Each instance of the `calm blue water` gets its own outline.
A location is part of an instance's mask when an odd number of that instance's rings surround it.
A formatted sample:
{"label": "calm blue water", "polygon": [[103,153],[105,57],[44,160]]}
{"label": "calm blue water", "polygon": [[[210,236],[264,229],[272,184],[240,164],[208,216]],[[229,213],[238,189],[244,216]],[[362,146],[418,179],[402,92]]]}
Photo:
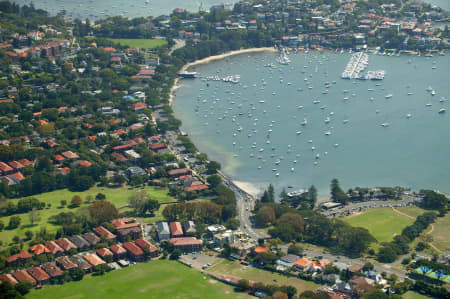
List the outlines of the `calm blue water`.
{"label": "calm blue water", "polygon": [[431,3],[429,4],[435,5],[444,9],[448,11],[450,11],[450,1],[448,0],[424,0],[424,2]]}
{"label": "calm blue water", "polygon": [[[194,12],[198,11],[201,6],[203,11],[214,5],[224,3],[234,3],[238,1],[230,0],[225,1],[221,0],[144,0],[79,0],[75,1],[65,0],[40,0],[38,1],[32,1],[37,8],[45,9],[54,15],[64,9],[67,11],[67,15],[76,18],[93,20],[110,16],[123,15],[134,18],[152,16],[169,15],[174,8],[182,8]],[[14,0],[14,2],[22,5],[31,3],[31,0]]]}
{"label": "calm blue water", "polygon": [[[182,129],[188,133],[200,150],[222,163],[224,171],[235,179],[252,183],[260,188],[273,181],[277,188],[291,186],[298,188],[315,184],[322,196],[328,193],[331,178],[337,177],[345,188],[356,186],[408,186],[414,189],[425,188],[434,188],[450,192],[448,176],[450,165],[448,154],[450,150],[450,109],[448,100],[440,101],[441,97],[450,98],[449,74],[450,56],[420,57],[393,57],[370,55],[368,70],[385,69],[388,76],[382,81],[353,81],[340,79],[340,75],[348,61],[350,54],[316,53],[291,55],[291,65],[283,66],[275,63],[276,53],[256,53],[249,55],[245,54],[193,68],[204,76],[217,74],[222,76],[236,74],[241,74],[241,84],[197,80],[182,80],[182,87],[177,90],[174,105],[175,115],[183,121]],[[435,97],[426,91],[429,85],[436,91]],[[438,114],[439,110],[446,106],[448,113]],[[276,68],[263,66],[273,62]],[[326,92],[325,81],[331,84]],[[389,100],[384,97],[389,94],[394,95]],[[382,123],[389,123],[389,127],[381,127]],[[305,118],[308,125],[301,125]],[[314,104],[315,99],[321,103]]]}

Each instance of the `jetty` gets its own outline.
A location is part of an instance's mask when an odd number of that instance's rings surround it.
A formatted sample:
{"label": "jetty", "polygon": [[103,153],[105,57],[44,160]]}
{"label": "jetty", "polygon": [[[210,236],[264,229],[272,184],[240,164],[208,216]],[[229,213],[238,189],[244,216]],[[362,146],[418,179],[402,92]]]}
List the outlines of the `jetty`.
{"label": "jetty", "polygon": [[344,79],[355,79],[361,77],[360,74],[367,66],[368,64],[368,56],[366,53],[362,52],[358,52],[358,53],[353,54],[348,63],[341,77]]}

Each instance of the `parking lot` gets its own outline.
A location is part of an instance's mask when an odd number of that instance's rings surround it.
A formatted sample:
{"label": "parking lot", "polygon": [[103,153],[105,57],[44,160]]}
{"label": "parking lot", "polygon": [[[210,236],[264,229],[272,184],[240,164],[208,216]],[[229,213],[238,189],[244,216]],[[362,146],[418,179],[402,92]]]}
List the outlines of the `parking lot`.
{"label": "parking lot", "polygon": [[180,256],[180,261],[191,266],[191,267],[199,270],[203,270],[212,265],[217,259],[218,258],[214,255],[208,255],[202,252],[198,252],[200,253],[191,253],[184,255]]}

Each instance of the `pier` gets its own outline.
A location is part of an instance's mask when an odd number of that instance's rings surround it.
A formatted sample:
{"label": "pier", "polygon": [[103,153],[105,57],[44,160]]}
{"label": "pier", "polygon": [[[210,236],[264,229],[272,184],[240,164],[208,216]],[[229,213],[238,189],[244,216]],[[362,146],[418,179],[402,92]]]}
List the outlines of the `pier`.
{"label": "pier", "polygon": [[361,77],[360,72],[364,70],[367,67],[368,63],[368,56],[366,53],[362,52],[358,52],[358,53],[353,54],[344,71],[341,77],[344,79],[355,79]]}

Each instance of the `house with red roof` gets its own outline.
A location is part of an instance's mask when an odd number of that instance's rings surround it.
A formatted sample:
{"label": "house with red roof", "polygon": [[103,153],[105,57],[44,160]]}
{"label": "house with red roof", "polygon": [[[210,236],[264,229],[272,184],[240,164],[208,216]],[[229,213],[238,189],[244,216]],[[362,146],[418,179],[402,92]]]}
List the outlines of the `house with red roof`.
{"label": "house with red roof", "polygon": [[113,253],[107,248],[100,248],[96,250],[96,254],[102,258],[105,259],[105,257],[109,256],[113,257]]}
{"label": "house with red roof", "polygon": [[168,239],[168,243],[169,242],[173,245],[175,249],[179,249],[183,252],[194,252],[201,251],[203,246],[203,241],[198,239],[194,237],[181,237],[179,238],[174,238]]}
{"label": "house with red roof", "polygon": [[149,145],[149,149],[150,149],[155,152],[157,153],[162,150],[167,149],[167,145],[164,143],[157,143]]}
{"label": "house with red roof", "polygon": [[312,261],[305,257],[303,257],[294,263],[294,267],[295,267],[302,271],[306,271],[313,265],[313,261]]}
{"label": "house with red roof", "polygon": [[3,282],[8,282],[12,284],[13,285],[19,284],[18,283],[18,282],[11,274],[7,273],[8,274],[4,274],[0,275],[0,281]]}
{"label": "house with red roof", "polygon": [[129,237],[133,240],[139,239],[141,236],[142,232],[140,224],[137,221],[136,223],[134,218],[123,218],[119,219],[115,219],[110,222],[115,226],[118,236],[118,237],[121,241],[125,240]]}
{"label": "house with red roof", "polygon": [[183,232],[182,227],[180,222],[170,222],[169,227],[170,227],[171,235],[172,238],[181,237],[183,236]]}
{"label": "house with red roof", "polygon": [[70,257],[65,256],[61,256],[55,260],[58,266],[62,269],[66,271],[67,271],[78,268],[79,267],[68,258]]}
{"label": "house with red roof", "polygon": [[54,159],[57,164],[61,164],[65,159],[62,155],[56,154],[54,158]]}
{"label": "house with red roof", "polygon": [[27,251],[24,250],[7,258],[6,261],[9,264],[17,263],[19,262],[28,260],[28,259],[32,258],[32,255]]}
{"label": "house with red roof", "polygon": [[0,175],[6,175],[11,173],[14,172],[14,169],[7,164],[3,162],[0,162]]}
{"label": "house with red roof", "polygon": [[35,164],[34,163],[25,158],[21,159],[17,161],[19,162],[23,165],[26,166],[31,165]]}
{"label": "house with red roof", "polygon": [[75,153],[74,153],[71,151],[66,151],[61,154],[67,159],[77,159],[80,157]]}
{"label": "house with red roof", "polygon": [[58,256],[63,253],[64,253],[64,251],[58,244],[53,241],[47,241],[45,244],[46,248],[49,250],[52,255]]}
{"label": "house with red roof", "polygon": [[25,166],[19,162],[17,161],[10,161],[12,162],[8,162],[9,166],[10,166],[14,169],[16,170],[20,170],[24,168]]}
{"label": "house with red roof", "polygon": [[37,266],[35,267],[34,267],[27,269],[27,272],[35,279],[37,283],[41,284],[45,284],[46,283],[50,280],[50,276],[41,268]]}
{"label": "house with red roof", "polygon": [[12,274],[17,281],[20,282],[24,281],[28,281],[32,283],[32,285],[34,285],[36,284],[36,280],[29,274],[24,270],[18,270]]}
{"label": "house with red roof", "polygon": [[33,254],[38,255],[45,253],[51,253],[51,252],[47,247],[42,244],[38,244],[31,246],[29,249]]}
{"label": "house with red roof", "polygon": [[64,273],[54,262],[51,262],[41,265],[41,268],[52,278],[56,278],[61,277]]}
{"label": "house with red roof", "polygon": [[93,253],[90,253],[83,256],[83,258],[90,264],[94,267],[96,267],[103,264],[105,264],[107,263],[103,260],[97,255]]}
{"label": "house with red roof", "polygon": [[142,102],[138,102],[133,104],[132,103],[132,108],[135,112],[142,111],[142,110],[147,108],[146,104]]}
{"label": "house with red roof", "polygon": [[116,239],[116,235],[113,234],[108,230],[102,226],[100,226],[93,229],[96,234],[101,238],[104,237],[108,240],[114,240]]}
{"label": "house with red roof", "polygon": [[139,239],[135,241],[135,244],[141,248],[142,249],[147,248],[149,252],[150,256],[150,257],[155,258],[158,256],[158,251],[157,247],[152,244],[148,241],[144,239]]}
{"label": "house with red roof", "polygon": [[128,161],[128,159],[123,155],[119,153],[115,152],[112,152],[110,156],[119,162],[122,162],[123,163]]}
{"label": "house with red roof", "polygon": [[66,252],[67,252],[72,249],[77,249],[79,248],[68,239],[66,238],[60,238],[55,241],[57,245],[58,245]]}
{"label": "house with red roof", "polygon": [[115,244],[111,246],[109,248],[113,254],[113,255],[116,260],[124,258],[127,254],[127,250],[122,247],[121,245]]}
{"label": "house with red roof", "polygon": [[92,164],[92,163],[86,160],[81,160],[83,161],[79,161],[78,164],[78,165],[86,167],[90,167]]}
{"label": "house with red roof", "polygon": [[145,257],[144,255],[144,251],[134,243],[132,242],[127,242],[121,245],[123,245],[123,246],[127,251],[129,257],[135,261],[143,261]]}
{"label": "house with red roof", "polygon": [[265,247],[259,246],[258,246],[254,248],[254,252],[258,254],[259,253],[264,253],[269,251],[269,249]]}
{"label": "house with red roof", "polygon": [[192,173],[191,169],[187,168],[181,168],[179,169],[173,169],[168,171],[168,175],[172,177],[177,177],[185,175],[192,175]]}

